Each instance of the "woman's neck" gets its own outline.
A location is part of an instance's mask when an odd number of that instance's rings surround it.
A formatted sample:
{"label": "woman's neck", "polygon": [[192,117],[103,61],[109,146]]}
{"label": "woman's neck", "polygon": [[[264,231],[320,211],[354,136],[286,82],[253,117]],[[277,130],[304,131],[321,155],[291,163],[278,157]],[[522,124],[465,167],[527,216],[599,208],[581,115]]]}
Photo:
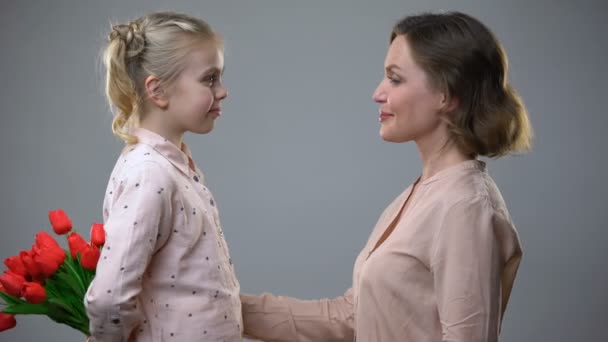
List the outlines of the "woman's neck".
{"label": "woman's neck", "polygon": [[474,157],[466,154],[454,143],[445,138],[432,139],[432,136],[428,139],[419,141],[416,141],[422,164],[422,172],[420,180],[424,181],[432,177],[439,172],[445,169],[465,161],[474,159]]}

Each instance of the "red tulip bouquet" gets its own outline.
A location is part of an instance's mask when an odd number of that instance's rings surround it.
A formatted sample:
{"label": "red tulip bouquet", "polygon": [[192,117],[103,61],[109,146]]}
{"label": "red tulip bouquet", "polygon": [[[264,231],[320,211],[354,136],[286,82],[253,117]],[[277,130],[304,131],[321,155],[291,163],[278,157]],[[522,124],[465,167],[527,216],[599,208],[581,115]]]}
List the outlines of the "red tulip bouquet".
{"label": "red tulip bouquet", "polygon": [[65,251],[51,235],[43,231],[35,235],[35,243],[30,250],[21,251],[19,255],[8,257],[3,261],[7,268],[0,277],[0,332],[13,328],[16,324],[15,315],[45,315],[56,322],[69,326],[89,336],[89,321],[84,308],[84,296],[94,276],[101,249],[105,241],[105,234],[102,223],[94,223],[91,228],[91,243],[87,242],[76,232],[72,231],[72,222],[62,209],[49,211],[49,219],[54,232],[58,235],[65,235],[69,249]]}

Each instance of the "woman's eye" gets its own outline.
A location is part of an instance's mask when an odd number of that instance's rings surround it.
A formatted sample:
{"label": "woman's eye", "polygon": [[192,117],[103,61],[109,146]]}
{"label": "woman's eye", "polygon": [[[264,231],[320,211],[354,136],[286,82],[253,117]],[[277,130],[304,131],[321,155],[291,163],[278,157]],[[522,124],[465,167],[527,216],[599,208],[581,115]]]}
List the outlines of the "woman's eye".
{"label": "woman's eye", "polygon": [[390,77],[386,77],[388,78],[390,83],[395,85],[401,83],[401,80],[399,78],[392,76]]}

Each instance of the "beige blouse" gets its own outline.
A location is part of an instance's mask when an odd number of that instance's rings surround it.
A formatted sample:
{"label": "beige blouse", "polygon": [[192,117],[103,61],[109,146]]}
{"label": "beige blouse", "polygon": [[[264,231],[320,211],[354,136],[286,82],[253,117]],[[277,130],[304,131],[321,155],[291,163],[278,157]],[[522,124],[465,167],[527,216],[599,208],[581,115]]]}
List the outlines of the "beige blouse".
{"label": "beige blouse", "polygon": [[[403,215],[399,215],[413,188],[413,183],[385,210],[355,263],[352,288],[339,298],[316,300],[302,300],[265,293],[259,296],[241,295],[245,336],[266,341],[293,341],[424,342],[455,341],[466,342],[497,341],[503,316],[522,255],[519,238],[498,188],[486,171],[485,163],[473,159],[451,167],[418,184],[415,193]],[[396,227],[384,242],[372,252],[379,239],[395,219]]]}

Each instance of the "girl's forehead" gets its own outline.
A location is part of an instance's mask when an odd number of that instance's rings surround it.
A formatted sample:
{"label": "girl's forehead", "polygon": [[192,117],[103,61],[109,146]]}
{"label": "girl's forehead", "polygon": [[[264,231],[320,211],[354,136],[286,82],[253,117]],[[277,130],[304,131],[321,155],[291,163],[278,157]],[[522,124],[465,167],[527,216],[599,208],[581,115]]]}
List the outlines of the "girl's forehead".
{"label": "girl's forehead", "polygon": [[224,63],[224,54],[222,49],[214,44],[198,44],[192,47],[192,49],[189,54],[188,63],[187,67],[196,68],[203,68],[205,69],[213,67],[220,69],[223,69]]}

